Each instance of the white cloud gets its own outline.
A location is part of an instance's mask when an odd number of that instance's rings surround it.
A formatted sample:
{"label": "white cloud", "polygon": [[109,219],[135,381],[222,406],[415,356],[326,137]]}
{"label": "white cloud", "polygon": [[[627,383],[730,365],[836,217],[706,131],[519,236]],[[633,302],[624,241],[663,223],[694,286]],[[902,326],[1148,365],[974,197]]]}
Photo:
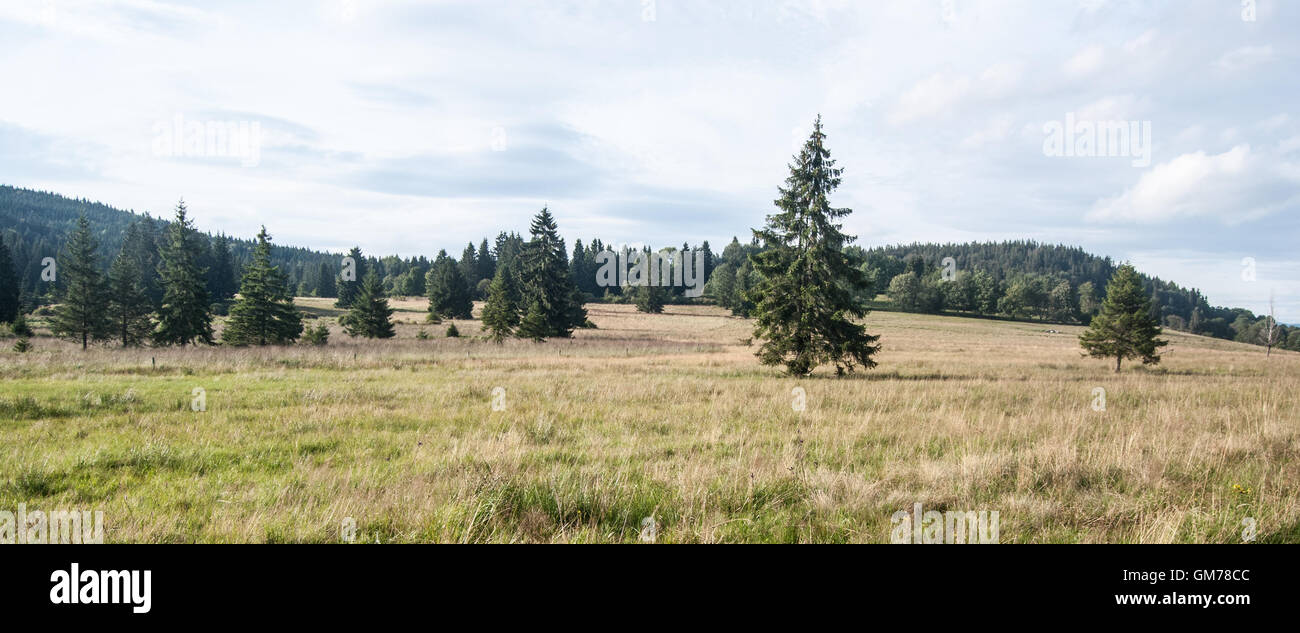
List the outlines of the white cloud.
{"label": "white cloud", "polygon": [[937,73],[917,83],[901,95],[890,116],[891,123],[899,124],[906,123],[925,118],[930,118],[950,110],[970,93],[972,83],[969,78],[962,76],[953,76],[943,73]]}
{"label": "white cloud", "polygon": [[1136,184],[1118,196],[1098,201],[1088,213],[1088,219],[1095,222],[1153,224],[1189,218],[1208,217],[1216,218],[1226,224],[1237,224],[1260,218],[1283,209],[1295,207],[1300,200],[1295,174],[1267,158],[1253,154],[1249,145],[1239,145],[1221,154],[1207,154],[1202,151],[1181,155],[1171,161],[1157,165],[1142,175]]}
{"label": "white cloud", "polygon": [[1093,45],[1079,51],[1065,63],[1065,69],[1068,74],[1076,76],[1083,76],[1095,72],[1101,68],[1106,58],[1106,53],[1104,47]]}
{"label": "white cloud", "polygon": [[1227,52],[1216,62],[1216,66],[1222,69],[1230,71],[1242,70],[1271,60],[1273,56],[1273,47],[1268,45],[1253,45],[1243,47]]}

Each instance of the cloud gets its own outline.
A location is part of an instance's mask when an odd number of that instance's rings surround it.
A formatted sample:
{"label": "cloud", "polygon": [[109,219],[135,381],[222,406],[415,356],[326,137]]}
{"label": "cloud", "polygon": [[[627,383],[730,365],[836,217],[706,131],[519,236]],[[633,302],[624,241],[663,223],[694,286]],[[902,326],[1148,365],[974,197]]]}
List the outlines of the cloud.
{"label": "cloud", "polygon": [[1082,76],[1095,72],[1101,68],[1106,58],[1104,47],[1094,45],[1081,50],[1068,60],[1065,64],[1065,70],[1069,75]]}
{"label": "cloud", "polygon": [[1273,47],[1266,45],[1261,46],[1253,45],[1239,48],[1224,54],[1216,63],[1217,67],[1225,70],[1232,71],[1242,70],[1271,60],[1273,56]]}
{"label": "cloud", "polygon": [[1221,154],[1207,154],[1202,151],[1181,155],[1171,161],[1157,165],[1142,175],[1135,185],[1117,196],[1098,201],[1088,213],[1087,219],[1094,222],[1154,224],[1193,218],[1216,218],[1226,224],[1237,224],[1254,220],[1287,209],[1296,209],[1300,201],[1296,170],[1270,158],[1253,154],[1249,145],[1239,145]]}

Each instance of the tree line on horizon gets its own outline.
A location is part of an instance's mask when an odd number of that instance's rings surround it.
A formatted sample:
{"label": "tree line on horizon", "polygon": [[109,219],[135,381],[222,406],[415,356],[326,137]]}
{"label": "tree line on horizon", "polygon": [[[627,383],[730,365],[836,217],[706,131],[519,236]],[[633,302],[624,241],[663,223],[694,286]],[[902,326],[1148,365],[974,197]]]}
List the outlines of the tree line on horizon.
{"label": "tree line on horizon", "polygon": [[[1087,325],[1098,313],[1116,264],[1076,248],[1019,241],[969,244],[917,244],[866,249],[850,244],[842,246],[865,276],[866,284],[853,290],[855,298],[877,309],[956,314]],[[518,233],[501,231],[495,239],[468,243],[458,259],[441,250],[436,257],[364,256],[357,246],[347,254],[356,262],[355,283],[344,283],[338,255],[271,245],[268,258],[289,295],[337,298],[339,307],[348,308],[372,271],[384,296],[431,297],[431,314],[467,319],[472,301],[488,302],[499,269],[514,259],[527,243]],[[50,200],[58,200],[56,216],[80,209],[90,225],[91,236],[107,251],[129,252],[141,275],[144,292],[155,311],[161,308],[164,291],[158,269],[174,223],[132,214],[102,205],[0,186],[0,222],[24,213],[21,231],[7,228],[0,236],[0,322],[12,322],[19,314],[60,302],[63,287],[40,282],[42,253],[50,252],[49,222],[28,221]],[[575,241],[571,257],[557,232],[551,244],[557,274],[561,262],[580,302],[631,303],[652,314],[674,303],[715,303],[740,316],[752,316],[755,305],[750,296],[765,278],[754,259],[770,248],[756,236],[747,243],[734,239],[717,255],[706,240],[697,248],[704,253],[704,297],[691,300],[676,286],[601,287],[596,282],[597,255],[612,248],[598,239]],[[1300,351],[1300,327],[1290,327],[1244,309],[1210,306],[1200,292],[1139,274],[1139,283],[1151,299],[1152,313],[1161,327],[1259,345]],[[214,315],[225,316],[232,307],[241,279],[258,256],[260,241],[202,234],[191,226],[185,231]],[[522,281],[516,268],[498,292],[513,298]],[[120,215],[130,218],[117,238],[108,228],[95,229],[95,220],[120,224]],[[96,264],[106,280],[116,259],[102,258]],[[956,273],[944,278],[944,257],[953,257]],[[694,249],[685,244],[659,250],[670,255]],[[523,305],[502,313],[518,313],[521,322],[531,306]],[[544,333],[564,336],[560,326]],[[515,332],[511,316],[501,320]],[[57,243],[70,244],[71,231]],[[34,249],[30,237],[39,236]]]}

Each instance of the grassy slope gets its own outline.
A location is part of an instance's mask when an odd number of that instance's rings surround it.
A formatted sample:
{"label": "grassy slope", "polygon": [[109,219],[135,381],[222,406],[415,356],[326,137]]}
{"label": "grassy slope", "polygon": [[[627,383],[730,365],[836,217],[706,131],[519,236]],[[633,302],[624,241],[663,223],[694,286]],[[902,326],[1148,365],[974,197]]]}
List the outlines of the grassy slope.
{"label": "grassy slope", "polygon": [[[792,379],[758,365],[744,341],[750,325],[712,308],[669,306],[667,315],[639,315],[628,306],[589,306],[596,330],[578,332],[576,340],[496,345],[476,339],[478,322],[456,322],[465,339],[442,338],[446,325],[422,325],[423,301],[400,302],[398,339],[379,342],[348,339],[337,330],[328,348],[81,350],[43,337],[29,355],[0,352],[0,509],[103,509],[107,541],[337,541],[344,517],[354,517],[364,541],[636,541],[643,517],[656,516],[659,542],[770,541],[889,541],[890,515],[919,501],[928,510],[998,510],[1003,542],[1080,541],[1239,542],[1243,517],[1256,518],[1260,541],[1300,541],[1300,354],[1278,352],[1268,359],[1258,347],[1176,333],[1159,369],[1129,368],[1116,377],[1107,362],[1080,358],[1074,327],[878,312],[868,317],[872,331],[884,334],[879,368],[850,379]],[[337,314],[325,301],[303,299],[304,308],[331,321]],[[206,390],[207,412],[195,413],[189,407],[194,387]],[[807,390],[807,411],[797,414],[791,406],[795,386]],[[1094,387],[1107,390],[1107,411],[1092,410]],[[505,411],[491,410],[493,387],[505,389]]]}

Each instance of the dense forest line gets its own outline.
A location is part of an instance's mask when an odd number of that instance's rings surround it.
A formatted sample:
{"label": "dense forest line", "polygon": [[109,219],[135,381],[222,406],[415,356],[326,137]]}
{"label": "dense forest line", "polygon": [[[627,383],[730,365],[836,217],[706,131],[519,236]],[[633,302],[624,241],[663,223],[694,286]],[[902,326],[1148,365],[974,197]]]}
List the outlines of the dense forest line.
{"label": "dense forest line", "polygon": [[[843,249],[857,262],[869,283],[854,298],[876,309],[965,314],[1060,323],[1088,323],[1098,310],[1117,264],[1074,247],[1016,241],[999,243],[925,244]],[[130,252],[141,267],[146,294],[155,306],[161,305],[163,292],[157,270],[170,221],[49,193],[0,185],[0,240],[10,259],[24,313],[59,300],[58,285],[41,282],[45,258],[56,258],[83,215],[101,252],[97,266],[106,274],[117,253]],[[744,243],[735,238],[718,254],[707,243],[660,249],[669,262],[688,249],[703,254],[704,297],[693,299],[682,285],[629,288],[599,284],[600,254],[611,247],[599,240],[576,240],[570,252],[561,239],[553,246],[562,254],[558,262],[569,269],[568,281],[585,301],[634,302],[645,312],[658,312],[664,304],[706,301],[728,308],[735,314],[748,317],[754,308],[750,295],[762,280],[751,259],[765,250],[756,238]],[[356,262],[355,281],[373,272],[384,296],[429,296],[448,289],[429,287],[430,282],[463,285],[467,300],[487,300],[499,265],[527,244],[517,232],[503,232],[467,245],[457,258],[443,251],[432,257],[372,256],[355,247],[348,255]],[[1152,299],[1153,316],[1167,328],[1237,341],[1300,350],[1300,328],[1273,327],[1268,316],[1258,316],[1245,309],[1211,306],[1199,291],[1143,275],[1140,282]],[[215,314],[226,314],[259,245],[258,240],[195,232],[191,245]],[[270,262],[290,293],[300,296],[339,297],[342,308],[351,303],[338,254],[268,244]]]}

